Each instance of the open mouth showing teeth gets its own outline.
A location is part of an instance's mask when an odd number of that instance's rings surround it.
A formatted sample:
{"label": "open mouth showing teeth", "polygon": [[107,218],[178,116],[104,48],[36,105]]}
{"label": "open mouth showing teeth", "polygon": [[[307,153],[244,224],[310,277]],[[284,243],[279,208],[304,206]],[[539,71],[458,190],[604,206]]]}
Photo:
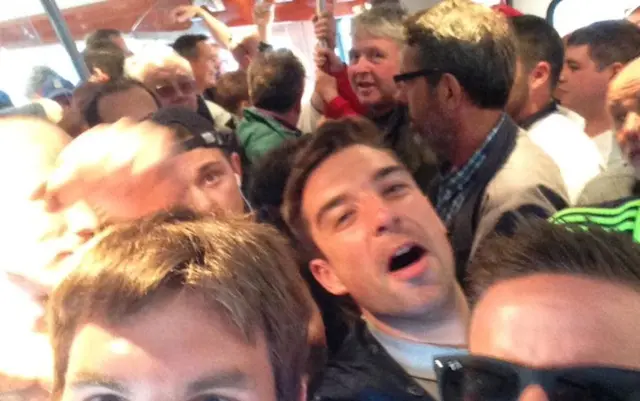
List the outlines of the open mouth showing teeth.
{"label": "open mouth showing teeth", "polygon": [[390,271],[393,272],[400,270],[411,265],[419,260],[425,253],[425,249],[417,245],[413,245],[404,247],[398,250],[391,259],[390,264]]}

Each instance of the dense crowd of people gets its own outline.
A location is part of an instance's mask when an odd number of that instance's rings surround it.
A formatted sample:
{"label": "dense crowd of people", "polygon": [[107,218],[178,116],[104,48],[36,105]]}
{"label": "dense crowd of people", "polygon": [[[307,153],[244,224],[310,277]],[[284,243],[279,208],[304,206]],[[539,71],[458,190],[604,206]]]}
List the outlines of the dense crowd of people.
{"label": "dense crowd of people", "polygon": [[[270,44],[275,5],[259,1],[254,10],[255,33],[241,38],[203,8],[181,5],[170,14],[179,23],[200,16],[211,35],[182,35],[169,46],[157,45],[133,54],[120,31],[105,28],[89,35],[83,55],[91,77],[75,86],[47,67],[35,70],[27,90],[32,103],[18,108],[0,96],[0,176],[4,192],[0,234],[6,254],[0,265],[0,401],[339,400],[596,400],[634,401],[640,396],[640,349],[635,340],[635,318],[640,308],[640,32],[631,11],[628,19],[593,23],[562,38],[545,19],[503,6],[491,8],[466,0],[447,0],[411,15],[395,2],[377,2],[353,17],[348,63],[336,57],[336,20],[330,12],[314,17],[316,83],[310,101],[304,101],[306,67],[290,49],[276,49]],[[220,49],[229,50],[239,65],[238,71],[221,72]]]}

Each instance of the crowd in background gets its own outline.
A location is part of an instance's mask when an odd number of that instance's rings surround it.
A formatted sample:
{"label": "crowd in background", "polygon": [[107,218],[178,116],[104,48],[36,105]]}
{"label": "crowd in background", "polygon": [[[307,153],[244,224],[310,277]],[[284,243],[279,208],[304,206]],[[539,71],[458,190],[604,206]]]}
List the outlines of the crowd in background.
{"label": "crowd in background", "polygon": [[[170,14],[177,23],[201,17],[212,35],[182,35],[173,44],[131,53],[120,31],[105,28],[88,36],[83,56],[91,77],[75,86],[49,68],[36,68],[28,86],[30,105],[14,108],[7,96],[0,96],[0,181],[3,188],[0,235],[5,250],[0,266],[0,401],[295,400],[609,400],[632,401],[640,398],[640,354],[635,325],[640,306],[640,28],[635,23],[640,7],[625,20],[601,21],[579,29],[562,38],[544,19],[504,6],[490,8],[465,0],[446,0],[409,16],[397,2],[377,2],[353,17],[348,64],[336,56],[336,22],[330,11],[314,17],[316,82],[310,102],[303,101],[307,70],[291,49],[275,49],[270,43],[275,6],[260,1],[254,8],[255,34],[239,38],[204,8],[181,5]],[[230,51],[240,69],[221,73],[219,50]]]}

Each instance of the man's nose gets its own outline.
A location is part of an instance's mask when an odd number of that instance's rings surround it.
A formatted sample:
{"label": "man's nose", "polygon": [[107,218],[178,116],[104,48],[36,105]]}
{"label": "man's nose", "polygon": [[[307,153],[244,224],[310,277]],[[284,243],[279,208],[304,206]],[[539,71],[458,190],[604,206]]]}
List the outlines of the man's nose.
{"label": "man's nose", "polygon": [[368,196],[363,202],[364,203],[363,208],[365,212],[365,220],[372,222],[372,226],[378,236],[379,235],[394,230],[399,223],[399,217],[395,211],[387,201],[376,193]]}
{"label": "man's nose", "polygon": [[530,385],[525,388],[523,392],[519,395],[518,401],[550,401],[547,395],[541,386],[537,385]]}
{"label": "man's nose", "polygon": [[365,57],[358,57],[357,59],[350,64],[348,68],[350,69],[352,73],[356,74],[357,73],[366,73],[371,71],[371,64],[367,58]]}
{"label": "man's nose", "polygon": [[565,65],[564,65],[561,71],[561,73],[559,77],[559,83],[565,83],[566,81],[567,70],[567,66]]}
{"label": "man's nose", "polygon": [[83,244],[93,237],[99,228],[100,220],[96,212],[89,207],[85,202],[78,202],[65,212],[65,217],[67,225],[67,229],[68,233],[74,235],[76,238],[75,242],[79,245]]}

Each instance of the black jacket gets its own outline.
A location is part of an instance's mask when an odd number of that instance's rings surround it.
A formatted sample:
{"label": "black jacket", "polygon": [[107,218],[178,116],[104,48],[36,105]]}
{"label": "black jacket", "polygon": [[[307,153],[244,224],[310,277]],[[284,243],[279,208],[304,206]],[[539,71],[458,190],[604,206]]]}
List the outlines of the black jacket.
{"label": "black jacket", "polygon": [[340,400],[365,401],[435,401],[413,378],[411,378],[405,371],[382,347],[369,331],[363,321],[359,321],[344,341],[339,351],[330,360],[325,371],[317,382],[311,384],[309,400],[314,401],[336,401]]}

